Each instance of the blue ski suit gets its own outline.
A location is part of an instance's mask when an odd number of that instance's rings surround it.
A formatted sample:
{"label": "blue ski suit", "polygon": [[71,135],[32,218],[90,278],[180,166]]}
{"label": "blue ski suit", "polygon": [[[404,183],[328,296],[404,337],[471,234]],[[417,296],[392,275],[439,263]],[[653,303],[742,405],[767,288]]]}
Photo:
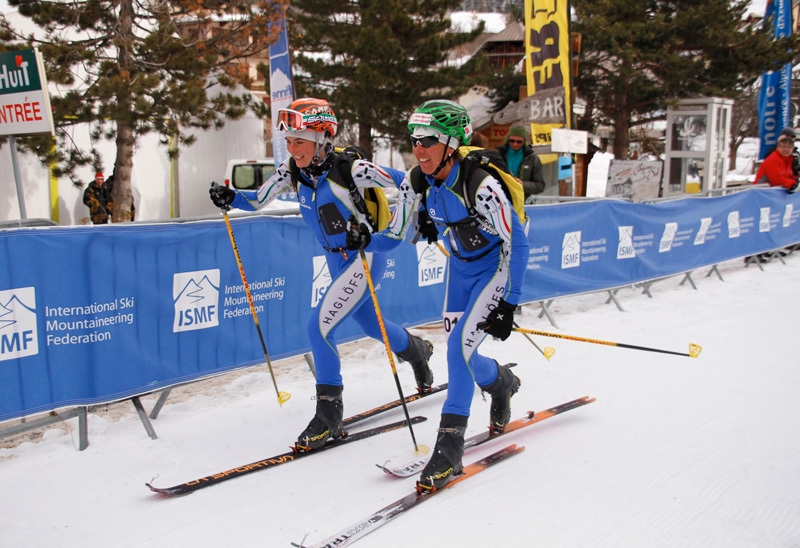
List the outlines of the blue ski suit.
{"label": "blue ski suit", "polygon": [[[382,341],[382,335],[370,294],[364,268],[357,251],[346,251],[346,231],[349,218],[354,214],[360,223],[367,221],[352,203],[346,183],[330,179],[335,169],[314,177],[302,168],[300,172],[301,180],[296,191],[302,217],[324,250],[332,281],[323,298],[313,310],[307,328],[308,335],[317,373],[316,383],[342,387],[341,364],[336,344],[335,332],[345,319],[352,317],[369,337]],[[288,158],[257,191],[237,191],[231,207],[251,211],[261,209],[282,193],[293,190]],[[379,166],[361,159],[352,162],[351,173],[358,188],[373,187],[388,188],[395,187],[403,180],[404,172]],[[402,352],[409,347],[408,333],[401,327],[389,321],[384,321],[388,339],[394,353]],[[387,264],[382,254],[366,253],[371,275],[376,279],[381,278]]]}
{"label": "blue ski suit", "polygon": [[478,353],[478,348],[486,336],[485,332],[477,328],[477,324],[484,320],[501,298],[513,306],[519,303],[529,252],[529,245],[525,230],[500,185],[493,177],[483,171],[473,200],[475,215],[471,216],[462,195],[462,185],[459,179],[460,161],[457,157],[454,165],[444,182],[422,174],[427,182],[424,200],[415,191],[408,176],[402,182],[395,213],[387,229],[374,235],[367,249],[377,253],[396,247],[405,237],[415,218],[415,213],[424,206],[446,244],[451,256],[446,281],[446,292],[443,315],[444,328],[448,338],[447,355],[449,381],[448,394],[441,413],[469,416],[475,383],[482,387],[490,386],[498,376],[498,362]]}

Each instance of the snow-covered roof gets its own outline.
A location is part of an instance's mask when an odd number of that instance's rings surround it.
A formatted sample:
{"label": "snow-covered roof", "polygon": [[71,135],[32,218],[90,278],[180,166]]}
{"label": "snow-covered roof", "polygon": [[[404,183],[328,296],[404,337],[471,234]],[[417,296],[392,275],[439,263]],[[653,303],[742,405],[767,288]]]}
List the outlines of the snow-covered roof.
{"label": "snow-covered roof", "polygon": [[524,39],[525,31],[524,24],[517,22],[511,22],[501,31],[487,37],[485,43],[494,42],[522,42]]}
{"label": "snow-covered roof", "polygon": [[749,4],[745,13],[745,17],[750,14],[762,17],[764,16],[766,8],[767,0],[751,0]]}
{"label": "snow-covered roof", "polygon": [[457,12],[453,12],[449,15],[452,22],[452,29],[463,32],[468,32],[475,29],[481,20],[485,23],[485,32],[490,33],[498,33],[504,30],[507,24],[506,19],[506,14],[500,13]]}

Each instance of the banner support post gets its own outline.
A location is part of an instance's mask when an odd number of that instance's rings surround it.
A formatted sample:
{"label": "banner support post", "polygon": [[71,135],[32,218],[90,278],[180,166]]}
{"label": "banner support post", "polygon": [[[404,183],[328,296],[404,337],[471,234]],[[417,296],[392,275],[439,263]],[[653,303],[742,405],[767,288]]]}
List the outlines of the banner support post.
{"label": "banner support post", "polygon": [[21,219],[27,219],[25,204],[21,181],[21,175],[20,171],[15,138],[15,134],[9,134],[9,141],[12,163],[16,188],[18,196],[19,207]]}

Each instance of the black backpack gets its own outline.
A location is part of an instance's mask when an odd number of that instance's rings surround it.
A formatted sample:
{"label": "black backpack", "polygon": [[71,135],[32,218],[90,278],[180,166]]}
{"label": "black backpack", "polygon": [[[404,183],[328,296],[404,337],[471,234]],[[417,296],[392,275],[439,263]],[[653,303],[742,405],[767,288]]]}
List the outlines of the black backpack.
{"label": "black backpack", "polygon": [[[524,208],[524,190],[521,183],[511,174],[501,153],[495,149],[485,149],[478,147],[461,146],[458,150],[458,154],[461,160],[459,179],[455,187],[463,199],[471,217],[478,215],[473,203],[478,186],[488,173],[499,182],[510,203],[517,213],[521,222],[525,222],[527,218]],[[414,191],[422,196],[422,204],[425,209],[426,192],[429,185],[420,169],[417,165],[411,171],[410,178]]]}
{"label": "black backpack", "polygon": [[[373,232],[385,229],[391,219],[392,215],[387,198],[383,189],[376,187],[364,188],[363,197],[352,177],[351,170],[352,163],[357,159],[372,160],[363,148],[353,145],[343,148],[338,147],[334,149],[334,157],[330,172],[335,175],[330,179],[347,188],[353,203],[357,210],[364,215],[372,226]],[[289,165],[292,183],[296,191],[298,183],[303,183],[300,172],[293,158],[290,158]]]}

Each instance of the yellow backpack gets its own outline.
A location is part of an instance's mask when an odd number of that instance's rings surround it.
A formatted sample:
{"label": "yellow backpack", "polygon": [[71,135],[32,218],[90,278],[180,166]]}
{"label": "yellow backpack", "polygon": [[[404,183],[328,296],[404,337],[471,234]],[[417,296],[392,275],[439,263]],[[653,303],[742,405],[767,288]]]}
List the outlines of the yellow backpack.
{"label": "yellow backpack", "polygon": [[[524,224],[527,218],[524,207],[525,200],[524,189],[522,185],[509,171],[506,163],[499,151],[492,149],[484,149],[479,147],[465,146],[459,146],[458,153],[461,163],[461,172],[459,176],[463,185],[463,196],[468,209],[474,212],[472,201],[477,187],[468,189],[468,184],[473,182],[473,176],[478,167],[492,176],[499,182],[512,206],[517,213],[521,223]],[[476,186],[483,177],[474,182]]]}
{"label": "yellow backpack", "polygon": [[357,159],[372,160],[360,146],[352,145],[344,148],[337,147],[334,151],[337,155],[334,165],[339,169],[343,179],[348,185],[353,203],[360,212],[365,214],[372,224],[375,232],[383,230],[388,226],[392,216],[388,200],[383,189],[378,187],[368,187],[364,189],[362,197],[352,178],[351,163]]}

